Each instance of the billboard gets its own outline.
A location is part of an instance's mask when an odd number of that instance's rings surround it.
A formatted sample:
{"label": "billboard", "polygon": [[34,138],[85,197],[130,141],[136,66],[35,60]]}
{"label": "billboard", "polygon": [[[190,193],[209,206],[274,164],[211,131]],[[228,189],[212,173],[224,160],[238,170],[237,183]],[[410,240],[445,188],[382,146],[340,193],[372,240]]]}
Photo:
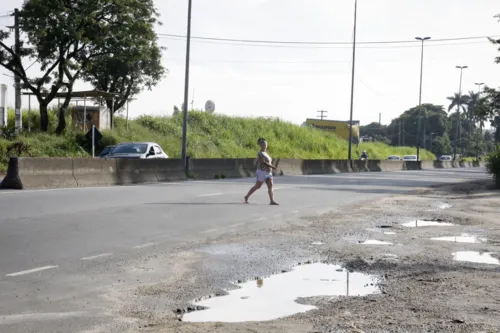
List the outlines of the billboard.
{"label": "billboard", "polygon": [[[349,138],[349,121],[324,120],[318,119],[307,119],[305,123],[308,126],[319,129],[334,132],[338,136],[346,140],[350,139]],[[360,121],[353,121],[352,132],[353,139],[353,143],[357,144],[359,141],[359,133]]]}

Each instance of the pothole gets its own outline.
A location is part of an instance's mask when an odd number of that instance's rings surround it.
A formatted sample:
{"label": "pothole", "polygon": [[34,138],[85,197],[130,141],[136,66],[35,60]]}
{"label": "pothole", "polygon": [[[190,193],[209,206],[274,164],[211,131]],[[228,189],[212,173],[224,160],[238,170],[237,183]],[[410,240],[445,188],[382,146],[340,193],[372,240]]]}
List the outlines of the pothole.
{"label": "pothole", "polygon": [[292,271],[272,276],[266,279],[238,284],[239,289],[229,291],[227,296],[217,297],[201,301],[196,305],[207,309],[186,313],[181,320],[188,322],[242,322],[267,321],[285,317],[315,309],[315,306],[300,304],[295,301],[299,298],[326,296],[361,296],[379,293],[379,289],[376,285],[378,281],[377,277],[356,272],[350,272],[340,266],[320,263],[296,266]]}
{"label": "pothole", "polygon": [[431,238],[431,240],[442,241],[452,242],[461,243],[486,243],[488,239],[477,236],[465,234],[460,235],[462,236],[451,236],[441,237]]}
{"label": "pothole", "polygon": [[441,220],[417,220],[401,224],[406,227],[418,227],[437,226],[441,227],[446,226],[454,226],[454,224],[453,223],[445,222]]}
{"label": "pothole", "polygon": [[358,244],[367,245],[392,245],[393,243],[385,241],[375,240],[368,240],[361,242]]}
{"label": "pothole", "polygon": [[500,260],[491,256],[492,253],[483,252],[469,251],[459,251],[452,254],[454,260],[459,261],[476,263],[487,264],[500,265]]}

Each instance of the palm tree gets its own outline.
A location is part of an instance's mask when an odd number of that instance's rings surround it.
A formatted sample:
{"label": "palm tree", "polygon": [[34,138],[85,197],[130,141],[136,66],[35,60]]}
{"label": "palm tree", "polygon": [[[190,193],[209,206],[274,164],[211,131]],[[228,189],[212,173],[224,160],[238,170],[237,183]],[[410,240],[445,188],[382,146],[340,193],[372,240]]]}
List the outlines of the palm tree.
{"label": "palm tree", "polygon": [[470,98],[470,96],[466,95],[460,95],[456,93],[451,97],[447,97],[447,99],[451,102],[448,108],[448,112],[450,112],[453,108],[458,107],[463,110],[464,114],[465,113],[467,112],[467,108]]}
{"label": "palm tree", "polygon": [[476,116],[476,111],[479,107],[480,101],[480,94],[469,90],[469,94],[467,95],[469,99],[467,105],[467,118],[469,125],[469,135],[470,133],[471,135],[472,131],[473,124],[477,123],[478,120]]}

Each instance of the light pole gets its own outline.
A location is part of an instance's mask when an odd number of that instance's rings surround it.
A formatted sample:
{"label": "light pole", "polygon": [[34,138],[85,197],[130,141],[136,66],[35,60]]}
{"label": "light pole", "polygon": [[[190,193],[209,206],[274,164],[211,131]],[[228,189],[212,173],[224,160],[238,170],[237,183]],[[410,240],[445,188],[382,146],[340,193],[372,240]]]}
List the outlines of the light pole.
{"label": "light pole", "polygon": [[[477,146],[476,153],[476,160],[479,160],[479,145],[480,137],[484,136],[483,135],[482,120],[478,120],[480,121],[480,132],[476,137],[476,148]],[[475,106],[476,109],[477,108],[477,104],[480,102],[481,94],[481,90],[484,83],[480,82],[482,83],[475,83],[476,86],[478,86],[478,99]],[[477,120],[479,118],[476,118],[476,122]],[[476,111],[478,109],[474,110]]]}
{"label": "light pole", "polygon": [[457,150],[460,133],[460,116],[461,96],[461,90],[463,73],[463,69],[467,69],[469,67],[467,66],[456,66],[457,69],[460,69],[460,77],[459,90],[457,104],[457,116],[456,133],[454,145],[453,159],[456,160]]}
{"label": "light pole", "polygon": [[[414,39],[421,41],[421,62],[420,79],[419,100],[418,122],[417,131],[417,161],[421,160],[420,159],[419,157],[420,151],[420,147],[421,115],[421,110],[422,92],[423,70],[423,64],[424,46],[424,42],[431,39],[431,37],[417,37]],[[425,137],[424,140],[425,142]]]}
{"label": "light pole", "polygon": [[354,7],[354,19],[353,42],[352,65],[351,91],[350,108],[349,134],[348,151],[348,156],[349,164],[352,164],[352,137],[353,115],[354,91],[355,69],[356,47],[356,41],[357,19],[357,0],[355,0]]}
{"label": "light pole", "polygon": [[185,81],[184,92],[183,115],[182,140],[182,158],[185,168],[187,168],[187,128],[188,110],[189,78],[190,56],[191,29],[191,27],[192,0],[188,0],[188,7],[187,30],[186,52],[185,69]]}

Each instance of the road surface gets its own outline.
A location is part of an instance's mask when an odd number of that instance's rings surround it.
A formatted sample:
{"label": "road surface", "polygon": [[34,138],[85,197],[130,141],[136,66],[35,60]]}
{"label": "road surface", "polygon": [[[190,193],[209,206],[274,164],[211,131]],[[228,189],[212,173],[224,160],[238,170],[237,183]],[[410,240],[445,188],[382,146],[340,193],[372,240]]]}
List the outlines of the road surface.
{"label": "road surface", "polygon": [[129,261],[136,260],[157,248],[174,249],[182,244],[193,243],[239,231],[259,230],[276,224],[306,216],[318,215],[348,204],[395,194],[403,194],[416,188],[483,179],[487,177],[482,168],[380,173],[358,173],[322,176],[275,177],[276,199],[281,206],[268,206],[267,192],[264,188],[255,194],[247,205],[240,202],[252,184],[254,179],[243,179],[212,181],[194,181],[149,185],[94,188],[13,191],[0,191],[0,332],[79,332],[101,323],[104,319],[92,304],[114,284],[119,283]]}

